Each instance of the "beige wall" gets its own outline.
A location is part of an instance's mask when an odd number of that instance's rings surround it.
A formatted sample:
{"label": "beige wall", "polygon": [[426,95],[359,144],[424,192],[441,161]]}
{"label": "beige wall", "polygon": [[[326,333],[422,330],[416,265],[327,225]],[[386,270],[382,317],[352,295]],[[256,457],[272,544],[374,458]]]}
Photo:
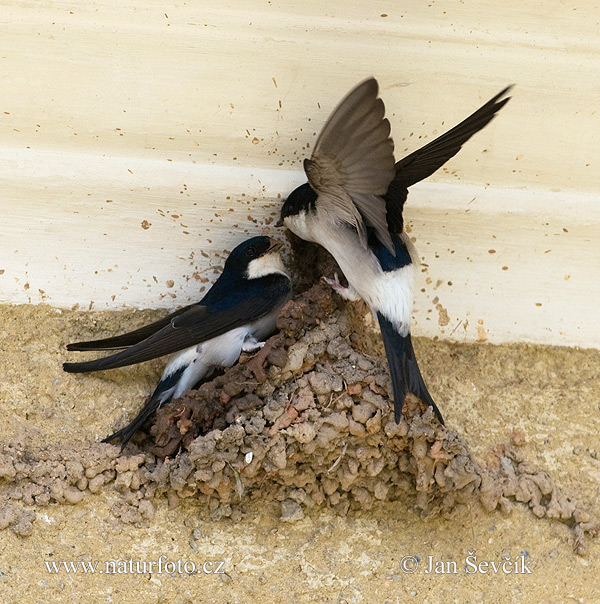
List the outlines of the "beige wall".
{"label": "beige wall", "polygon": [[268,224],[286,193],[303,179],[299,163],[330,110],[355,83],[372,73],[379,78],[399,156],[455,124],[508,83],[517,83],[512,100],[499,117],[429,182],[413,188],[407,214],[425,265],[415,306],[416,334],[464,339],[519,340],[599,346],[600,252],[600,10],[594,2],[385,2],[201,2],[182,4],[100,2],[0,2],[0,205],[3,221],[0,247],[0,300],[101,308],[175,306],[193,300],[229,249],[247,233],[274,232]]}

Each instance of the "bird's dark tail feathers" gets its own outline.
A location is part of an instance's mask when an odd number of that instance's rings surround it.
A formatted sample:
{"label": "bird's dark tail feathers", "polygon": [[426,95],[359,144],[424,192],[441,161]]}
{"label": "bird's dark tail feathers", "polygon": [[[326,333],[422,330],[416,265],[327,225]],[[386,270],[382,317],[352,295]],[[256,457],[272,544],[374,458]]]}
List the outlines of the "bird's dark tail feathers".
{"label": "bird's dark tail feathers", "polygon": [[161,380],[157,386],[154,392],[146,401],[143,407],[135,418],[126,426],[102,440],[102,442],[109,442],[118,439],[122,439],[121,446],[121,452],[133,436],[142,426],[148,418],[164,404],[171,400],[173,391],[187,366],[182,367]]}
{"label": "bird's dark tail feathers", "polygon": [[142,409],[134,419],[133,421],[123,428],[103,439],[102,442],[110,442],[114,440],[121,439],[121,451],[123,451],[129,441],[133,436],[142,426],[145,422],[161,405],[160,398],[153,395],[146,402]]}
{"label": "bird's dark tail feathers", "polygon": [[381,314],[377,313],[386,353],[393,387],[395,421],[399,423],[406,394],[410,392],[426,404],[432,407],[440,423],[444,424],[442,416],[426,387],[416,360],[412,343],[410,333],[405,336],[400,335],[394,326]]}

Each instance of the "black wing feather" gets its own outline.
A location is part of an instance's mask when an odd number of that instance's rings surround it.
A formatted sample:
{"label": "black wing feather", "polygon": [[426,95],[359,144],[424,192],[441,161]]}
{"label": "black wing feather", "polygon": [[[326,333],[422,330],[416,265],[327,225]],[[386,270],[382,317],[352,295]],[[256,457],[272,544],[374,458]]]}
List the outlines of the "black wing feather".
{"label": "black wing feather", "polygon": [[98,371],[131,365],[167,355],[190,347],[257,320],[275,309],[290,294],[291,286],[288,278],[279,275],[260,278],[261,283],[256,296],[239,296],[237,303],[227,308],[214,310],[200,304],[194,305],[171,320],[169,324],[142,341],[116,354],[88,362],[63,364],[63,370],[73,373]]}
{"label": "black wing feather", "polygon": [[501,98],[513,87],[509,86],[496,95],[480,108],[452,129],[399,161],[395,165],[396,174],[385,196],[389,227],[391,232],[398,233],[402,231],[403,225],[402,210],[408,194],[408,188],[414,184],[428,177],[436,171],[451,158],[458,153],[467,140],[487,125],[512,97]]}
{"label": "black wing feather", "polygon": [[95,351],[127,348],[136,344],[147,338],[170,324],[173,318],[186,312],[194,305],[190,305],[180,309],[157,321],[128,333],[108,338],[90,341],[79,342],[68,344],[66,348],[70,351]]}

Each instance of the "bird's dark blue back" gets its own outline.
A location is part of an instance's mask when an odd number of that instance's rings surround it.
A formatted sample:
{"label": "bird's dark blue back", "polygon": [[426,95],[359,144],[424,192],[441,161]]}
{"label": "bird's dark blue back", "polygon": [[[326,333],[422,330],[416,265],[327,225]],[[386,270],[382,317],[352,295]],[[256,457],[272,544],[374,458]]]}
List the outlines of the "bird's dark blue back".
{"label": "bird's dark blue back", "polygon": [[204,297],[199,303],[214,312],[234,307],[244,300],[264,296],[283,295],[291,286],[289,279],[283,275],[278,273],[254,279],[247,279],[243,274],[232,274],[228,271],[224,271]]}
{"label": "bird's dark blue back", "polygon": [[394,245],[396,256],[393,256],[391,253],[379,239],[376,235],[374,231],[370,230],[368,244],[377,258],[384,272],[387,272],[399,269],[412,263],[410,255],[406,246],[399,235],[391,234],[392,241]]}

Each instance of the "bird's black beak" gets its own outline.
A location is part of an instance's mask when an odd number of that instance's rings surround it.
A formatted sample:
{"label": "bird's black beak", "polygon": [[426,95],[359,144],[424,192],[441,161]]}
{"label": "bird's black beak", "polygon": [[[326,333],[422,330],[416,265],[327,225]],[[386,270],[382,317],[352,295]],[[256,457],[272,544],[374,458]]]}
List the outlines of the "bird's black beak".
{"label": "bird's black beak", "polygon": [[271,241],[271,244],[267,251],[267,253],[278,253],[283,246],[283,243],[278,241]]}
{"label": "bird's black beak", "polygon": [[283,218],[281,216],[277,222],[276,221],[275,227],[282,227],[284,224]]}

